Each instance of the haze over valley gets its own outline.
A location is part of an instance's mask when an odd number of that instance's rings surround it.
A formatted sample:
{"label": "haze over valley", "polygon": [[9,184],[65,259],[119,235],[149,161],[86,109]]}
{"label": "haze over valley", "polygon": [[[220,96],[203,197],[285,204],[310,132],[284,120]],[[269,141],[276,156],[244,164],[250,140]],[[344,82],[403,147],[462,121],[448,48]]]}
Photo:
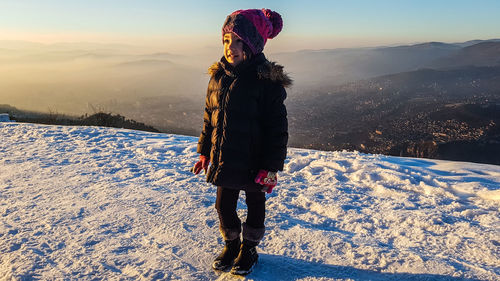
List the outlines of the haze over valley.
{"label": "haze over valley", "polygon": [[[500,40],[475,40],[461,43],[431,42],[411,45],[365,48],[350,48],[326,50],[309,50],[266,54],[269,59],[283,65],[294,80],[294,86],[288,90],[287,104],[290,124],[290,142],[291,146],[333,150],[346,149],[385,154],[453,159],[457,157],[453,152],[439,153],[438,146],[458,141],[487,143],[493,146],[498,140],[498,124],[500,120]],[[129,45],[86,43],[44,44],[15,41],[0,41],[0,104],[8,104],[19,109],[77,116],[101,111],[120,114],[128,118],[153,126],[161,131],[195,136],[199,134],[208,77],[207,68],[221,56],[219,49],[207,49],[205,54],[175,54],[160,50]],[[472,159],[462,156],[457,159],[492,163],[492,159],[481,157]]]}

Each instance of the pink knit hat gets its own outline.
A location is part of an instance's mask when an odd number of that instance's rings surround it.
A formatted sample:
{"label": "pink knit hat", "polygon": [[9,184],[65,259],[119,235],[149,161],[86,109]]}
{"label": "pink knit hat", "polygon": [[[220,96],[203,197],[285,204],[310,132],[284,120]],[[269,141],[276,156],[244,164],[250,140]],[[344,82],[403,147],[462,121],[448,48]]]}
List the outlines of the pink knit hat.
{"label": "pink knit hat", "polygon": [[241,39],[245,43],[246,43],[254,54],[262,52],[267,41],[267,39],[272,39],[282,30],[283,24],[281,16],[276,12],[266,9],[249,9],[247,10],[238,10],[229,15],[224,22],[222,30],[222,36],[226,33],[233,33]]}

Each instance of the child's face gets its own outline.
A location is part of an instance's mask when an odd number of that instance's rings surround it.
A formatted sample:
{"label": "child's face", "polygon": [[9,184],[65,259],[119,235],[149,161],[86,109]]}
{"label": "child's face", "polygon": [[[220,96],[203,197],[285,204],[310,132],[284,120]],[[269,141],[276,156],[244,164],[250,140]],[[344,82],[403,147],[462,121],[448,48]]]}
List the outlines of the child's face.
{"label": "child's face", "polygon": [[225,59],[233,66],[235,66],[242,62],[245,58],[245,56],[243,50],[243,41],[238,37],[232,33],[226,33],[223,38],[224,52]]}

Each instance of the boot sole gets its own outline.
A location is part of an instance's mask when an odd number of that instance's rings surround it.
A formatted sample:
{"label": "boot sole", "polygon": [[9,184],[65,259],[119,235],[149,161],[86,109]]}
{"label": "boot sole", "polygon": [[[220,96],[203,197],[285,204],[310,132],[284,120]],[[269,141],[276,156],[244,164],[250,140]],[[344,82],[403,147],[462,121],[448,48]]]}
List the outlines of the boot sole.
{"label": "boot sole", "polygon": [[229,265],[222,267],[217,267],[214,265],[212,265],[212,269],[218,271],[228,271],[232,266],[233,265]]}
{"label": "boot sole", "polygon": [[254,266],[255,267],[257,263],[257,261],[247,270],[238,270],[232,269],[230,273],[234,275],[238,275],[243,276],[250,274],[253,270]]}

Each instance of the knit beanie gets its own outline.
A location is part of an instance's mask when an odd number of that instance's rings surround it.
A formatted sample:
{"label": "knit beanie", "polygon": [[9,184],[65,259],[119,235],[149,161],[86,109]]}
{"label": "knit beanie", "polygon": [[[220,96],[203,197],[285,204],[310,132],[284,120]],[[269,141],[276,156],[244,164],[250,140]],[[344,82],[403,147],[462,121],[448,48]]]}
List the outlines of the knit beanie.
{"label": "knit beanie", "polygon": [[222,37],[226,33],[233,33],[249,46],[254,55],[263,51],[264,47],[268,39],[274,38],[282,30],[283,22],[281,16],[276,12],[266,9],[249,9],[245,10],[238,10],[229,15],[224,22],[222,30]]}

